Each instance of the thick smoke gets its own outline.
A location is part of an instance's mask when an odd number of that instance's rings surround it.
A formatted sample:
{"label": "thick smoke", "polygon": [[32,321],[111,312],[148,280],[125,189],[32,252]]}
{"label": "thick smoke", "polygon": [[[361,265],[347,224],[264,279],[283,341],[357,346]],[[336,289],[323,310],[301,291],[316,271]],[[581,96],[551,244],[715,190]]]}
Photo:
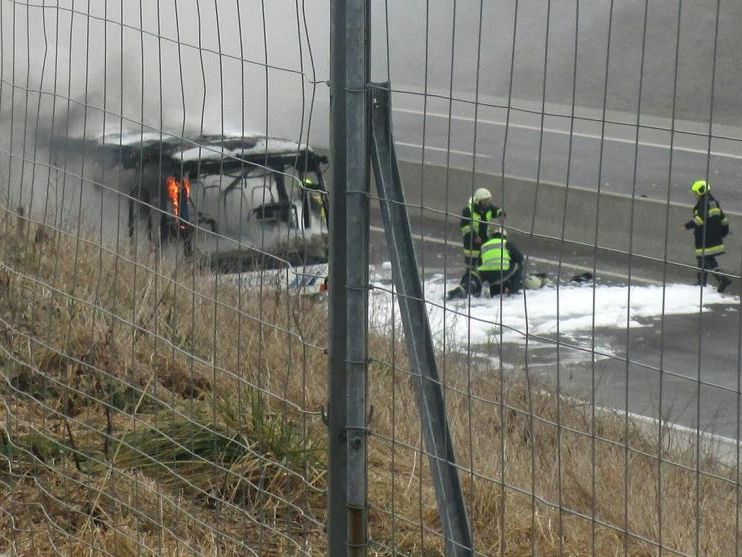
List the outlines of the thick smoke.
{"label": "thick smoke", "polygon": [[86,5],[72,0],[60,0],[53,5],[23,5],[0,0],[0,39],[2,43],[0,105],[0,203],[12,209],[23,207],[26,213],[57,226],[83,226],[118,238],[124,233],[127,195],[143,183],[161,179],[124,167],[97,148],[103,137],[114,143],[122,133],[161,133],[165,138],[211,133],[251,133],[288,138],[304,144],[327,145],[326,118],[313,115],[327,108],[327,1],[305,8],[292,0],[223,2],[216,3],[190,0],[139,3],[111,0]]}

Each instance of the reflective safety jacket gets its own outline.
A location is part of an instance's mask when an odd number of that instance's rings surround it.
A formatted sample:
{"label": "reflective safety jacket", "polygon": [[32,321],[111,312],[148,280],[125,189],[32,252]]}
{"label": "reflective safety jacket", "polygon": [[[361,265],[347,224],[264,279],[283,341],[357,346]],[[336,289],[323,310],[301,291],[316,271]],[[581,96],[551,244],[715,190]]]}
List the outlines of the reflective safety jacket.
{"label": "reflective safety jacket", "polygon": [[511,256],[507,246],[507,240],[499,236],[495,236],[483,244],[481,248],[481,258],[482,262],[478,269],[480,272],[489,271],[506,271],[510,269],[511,260]]}
{"label": "reflective safety jacket", "polygon": [[723,238],[729,233],[729,223],[717,200],[709,192],[707,194],[699,197],[697,202],[693,209],[693,219],[685,223],[685,229],[694,229],[695,255],[699,257],[723,254],[725,250]]}
{"label": "reflective safety jacket", "polygon": [[460,223],[460,229],[463,236],[464,250],[464,256],[476,258],[480,256],[480,246],[474,243],[474,238],[479,237],[482,243],[486,242],[488,235],[487,229],[489,225],[494,223],[496,219],[502,216],[502,210],[490,204],[482,210],[477,203],[470,199],[469,204],[464,208]]}

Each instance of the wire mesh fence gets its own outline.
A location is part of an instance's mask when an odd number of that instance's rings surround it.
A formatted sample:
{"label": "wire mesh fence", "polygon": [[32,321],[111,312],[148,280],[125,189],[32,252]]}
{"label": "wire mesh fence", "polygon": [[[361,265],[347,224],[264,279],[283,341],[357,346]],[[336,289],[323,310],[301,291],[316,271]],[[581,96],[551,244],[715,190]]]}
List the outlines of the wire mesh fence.
{"label": "wire mesh fence", "polygon": [[[739,169],[742,124],[737,96],[742,15],[733,3],[492,1],[357,2],[186,0],[138,1],[0,0],[0,376],[0,555],[283,555],[328,553],[510,555],[727,555],[739,552],[740,322]],[[360,92],[362,111],[388,110],[393,126],[373,138],[388,143],[404,202],[390,196],[377,162],[371,183],[336,184],[331,169],[349,166],[362,177],[369,146],[337,153],[341,129],[332,111]],[[412,346],[406,311],[422,301],[433,359],[452,450],[450,458],[466,509],[440,494],[441,455],[430,446],[431,408],[421,394],[420,346]],[[341,29],[335,16],[357,9],[368,36],[367,67],[349,69],[366,87],[337,83],[338,33],[363,46],[359,28]],[[333,405],[333,368],[361,377],[360,407]],[[415,248],[400,251],[386,215],[402,206]],[[454,514],[465,514],[470,547],[456,547],[446,535]],[[409,295],[399,265],[416,263],[422,295]],[[356,336],[362,342],[336,362],[333,344]],[[332,275],[346,248],[348,266],[363,262],[354,275]],[[355,435],[364,438],[361,468],[352,467]],[[363,310],[338,323],[335,304]],[[483,266],[497,237],[497,272]],[[694,197],[689,186],[701,179],[713,193]],[[499,279],[521,263],[521,281]],[[354,526],[363,530],[361,547],[353,547]],[[713,222],[732,230],[717,239]],[[378,93],[390,94],[391,105],[380,107]],[[490,206],[477,206],[485,188]]]}
{"label": "wire mesh fence", "polygon": [[[316,277],[298,274],[303,262],[325,259],[326,225],[322,179],[323,158],[308,146],[313,85],[305,14],[295,4],[261,9],[261,3],[147,2],[62,2],[24,3],[3,1],[0,10],[2,33],[2,258],[2,481],[2,554],[223,555],[310,554],[323,547],[324,443],[321,435],[326,333],[321,305],[301,289]],[[274,121],[272,106],[281,97],[292,99],[291,114]],[[276,34],[294,46],[272,53]]]}

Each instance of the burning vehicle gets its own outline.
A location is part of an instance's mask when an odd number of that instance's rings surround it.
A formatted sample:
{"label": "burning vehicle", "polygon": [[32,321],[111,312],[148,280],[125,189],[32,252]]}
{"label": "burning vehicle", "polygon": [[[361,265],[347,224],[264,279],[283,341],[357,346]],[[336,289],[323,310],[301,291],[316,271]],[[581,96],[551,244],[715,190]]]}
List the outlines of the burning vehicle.
{"label": "burning vehicle", "polygon": [[128,200],[127,224],[130,238],[145,233],[149,240],[163,246],[182,243],[185,255],[203,258],[215,270],[221,272],[243,272],[252,270],[327,263],[328,200],[323,173],[329,161],[310,147],[293,141],[254,135],[202,135],[176,138],[165,134],[136,132],[107,134],[98,140],[94,148],[106,168],[118,166],[127,173],[121,187]]}

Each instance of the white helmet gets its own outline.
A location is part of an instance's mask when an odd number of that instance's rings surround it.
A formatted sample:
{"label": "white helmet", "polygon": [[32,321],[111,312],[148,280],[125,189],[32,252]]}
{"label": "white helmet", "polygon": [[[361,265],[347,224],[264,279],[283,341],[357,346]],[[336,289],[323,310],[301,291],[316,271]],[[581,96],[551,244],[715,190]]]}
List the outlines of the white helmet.
{"label": "white helmet", "polygon": [[502,225],[498,224],[490,224],[487,231],[489,237],[496,235],[496,234],[503,238],[507,238],[507,231]]}
{"label": "white helmet", "polygon": [[478,188],[474,193],[473,197],[473,201],[476,203],[486,200],[491,199],[491,194],[489,190],[485,188]]}
{"label": "white helmet", "polygon": [[528,275],[523,281],[523,288],[530,290],[539,289],[545,285],[545,280],[535,275]]}

